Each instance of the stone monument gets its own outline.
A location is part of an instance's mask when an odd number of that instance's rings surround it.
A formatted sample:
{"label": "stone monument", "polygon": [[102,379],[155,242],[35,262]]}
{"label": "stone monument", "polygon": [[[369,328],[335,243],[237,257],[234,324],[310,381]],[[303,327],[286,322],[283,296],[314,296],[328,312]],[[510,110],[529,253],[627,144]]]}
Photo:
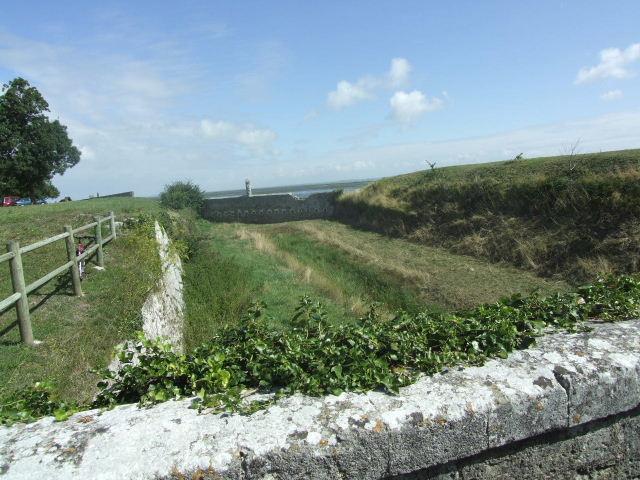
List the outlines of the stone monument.
{"label": "stone monument", "polygon": [[246,179],[245,182],[246,191],[246,195],[247,197],[251,197],[252,195],[251,187],[251,183],[249,179]]}

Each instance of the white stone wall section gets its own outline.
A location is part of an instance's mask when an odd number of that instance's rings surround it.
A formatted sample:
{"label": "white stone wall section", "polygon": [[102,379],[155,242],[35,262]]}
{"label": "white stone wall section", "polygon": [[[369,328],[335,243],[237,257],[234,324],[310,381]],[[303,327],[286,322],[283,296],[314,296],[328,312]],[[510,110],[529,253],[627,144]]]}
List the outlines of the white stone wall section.
{"label": "white stone wall section", "polygon": [[184,325],[184,313],[183,284],[182,280],[183,268],[178,254],[171,249],[170,240],[166,232],[156,221],[155,226],[155,232],[158,245],[162,268],[162,274],[158,283],[156,290],[149,295],[142,308],[143,330],[147,338],[152,339],[163,337],[169,341],[177,351],[182,352],[184,347],[183,329]]}

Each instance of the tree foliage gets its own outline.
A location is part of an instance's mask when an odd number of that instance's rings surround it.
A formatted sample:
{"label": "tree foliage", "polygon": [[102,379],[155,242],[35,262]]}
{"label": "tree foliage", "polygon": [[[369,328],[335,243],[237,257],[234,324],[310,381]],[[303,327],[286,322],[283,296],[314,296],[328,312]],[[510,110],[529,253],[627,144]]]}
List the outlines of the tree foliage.
{"label": "tree foliage", "polygon": [[67,128],[57,120],[50,121],[45,112],[49,112],[49,105],[37,89],[20,77],[3,86],[3,93],[0,97],[0,185],[4,193],[18,195],[34,199],[44,197],[58,196],[58,192],[51,182],[54,174],[63,174],[67,169],[76,165],[80,159],[80,153],[67,134]]}
{"label": "tree foliage", "polygon": [[160,196],[161,205],[174,209],[178,209],[191,208],[197,211],[200,209],[204,200],[204,193],[199,186],[190,181],[177,181],[171,184],[166,185],[164,190]]}

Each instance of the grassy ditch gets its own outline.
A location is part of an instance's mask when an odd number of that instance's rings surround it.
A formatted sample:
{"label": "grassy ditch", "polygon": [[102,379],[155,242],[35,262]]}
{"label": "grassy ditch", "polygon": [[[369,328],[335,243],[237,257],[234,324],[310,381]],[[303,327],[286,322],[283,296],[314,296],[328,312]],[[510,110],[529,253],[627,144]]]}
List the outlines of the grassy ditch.
{"label": "grassy ditch", "polygon": [[576,284],[602,274],[636,273],[640,262],[640,149],[591,154],[562,156],[443,168],[389,178],[372,184],[358,192],[343,195],[339,203],[339,213],[342,221],[405,237],[419,243],[444,247],[452,252],[510,264],[549,277],[559,277]]}
{"label": "grassy ditch", "polygon": [[[612,277],[570,292],[565,284],[548,282],[533,275],[473,259],[324,221],[255,226],[231,224],[211,224],[184,213],[158,213],[185,261],[186,328],[187,352],[175,354],[168,344],[138,337],[136,361],[130,351],[121,353],[122,368],[117,372],[90,373],[80,386],[59,388],[57,382],[69,381],[69,374],[104,364],[108,358],[107,345],[80,339],[68,330],[49,336],[73,343],[64,347],[70,351],[77,345],[93,347],[97,351],[74,359],[79,367],[61,359],[67,350],[59,349],[48,359],[62,367],[34,370],[28,382],[45,378],[50,381],[15,391],[0,404],[0,422],[8,424],[54,414],[59,420],[78,410],[135,402],[148,405],[174,398],[194,397],[193,407],[248,412],[266,406],[262,404],[246,405],[242,399],[249,391],[276,392],[276,396],[299,392],[312,395],[376,389],[394,393],[422,373],[430,374],[455,365],[480,364],[490,358],[507,356],[512,350],[527,347],[548,327],[571,331],[581,330],[583,321],[595,317],[611,321],[637,317],[640,313],[640,278],[628,276]],[[108,326],[121,307],[103,302],[89,307],[105,314],[103,322]],[[460,283],[473,295],[473,302],[453,294]],[[117,328],[110,328],[101,338],[115,341]],[[437,291],[423,288],[425,279],[440,286]],[[135,320],[119,332],[131,336]],[[436,293],[451,303],[435,303]],[[119,300],[124,304],[140,308],[133,300]],[[96,326],[88,322],[83,338]],[[533,290],[540,292],[524,296],[516,294]],[[434,298],[434,305],[425,304],[425,298]],[[500,300],[506,291],[516,295]],[[98,394],[89,402],[87,392]],[[97,389],[89,388],[98,379]],[[103,286],[105,292],[115,286]]]}
{"label": "grassy ditch", "polygon": [[551,282],[511,267],[500,266],[466,256],[455,255],[441,249],[417,245],[402,239],[391,239],[379,234],[361,231],[330,221],[307,221],[268,225],[215,224],[192,219],[189,229],[197,245],[192,256],[185,263],[186,341],[190,351],[215,336],[220,328],[238,323],[247,308],[257,302],[263,302],[271,313],[271,325],[275,330],[290,327],[290,312],[295,309],[299,298],[306,295],[321,301],[332,322],[353,322],[368,312],[371,303],[377,303],[380,314],[390,319],[398,309],[413,313],[425,311],[442,312],[471,307],[518,293],[527,294],[535,291],[545,294],[569,289],[563,282]]}
{"label": "grassy ditch", "polygon": [[273,314],[271,325],[276,331],[286,327],[289,314],[295,307],[299,298],[304,295],[310,295],[323,300],[334,321],[350,321],[356,318],[349,308],[333,299],[332,292],[305,278],[305,269],[290,258],[286,259],[276,255],[273,245],[265,237],[252,235],[242,226],[215,225],[199,220],[195,225],[194,234],[198,245],[193,254],[184,264],[185,301],[186,305],[185,338],[188,348],[192,349],[214,337],[222,327],[238,324],[243,314],[249,306],[257,302],[265,303]]}
{"label": "grassy ditch", "polygon": [[423,311],[426,307],[436,311],[449,311],[476,306],[518,293],[527,294],[535,291],[545,294],[568,289],[568,285],[561,281],[549,281],[513,267],[496,265],[473,257],[453,254],[444,249],[415,244],[406,240],[360,230],[335,222],[319,220],[251,227],[272,239],[278,247],[330,277],[337,286],[359,298],[365,306],[375,301],[384,304],[391,310]]}
{"label": "grassy ditch", "polygon": [[[56,396],[66,401],[87,402],[96,391],[96,383],[99,377],[92,369],[104,367],[111,357],[114,345],[132,336],[140,327],[140,310],[146,296],[155,283],[160,267],[154,238],[148,224],[124,230],[122,235],[105,247],[105,271],[97,271],[88,262],[87,276],[82,285],[84,297],[75,297],[68,277],[58,277],[29,296],[34,337],[44,343],[36,347],[27,347],[20,343],[14,308],[7,310],[0,315],[0,376],[3,380],[0,385],[0,401],[10,398],[18,391],[39,381],[47,380]],[[117,220],[158,212],[157,203],[149,199],[100,199],[41,206],[6,208],[0,209],[0,242],[6,243],[9,239],[18,240],[24,245],[61,233],[64,224],[78,226],[91,222],[92,215],[102,215],[115,210]],[[38,278],[66,261],[66,252],[63,241],[23,255],[27,283]],[[0,273],[0,297],[7,296],[11,288],[7,264]]]}

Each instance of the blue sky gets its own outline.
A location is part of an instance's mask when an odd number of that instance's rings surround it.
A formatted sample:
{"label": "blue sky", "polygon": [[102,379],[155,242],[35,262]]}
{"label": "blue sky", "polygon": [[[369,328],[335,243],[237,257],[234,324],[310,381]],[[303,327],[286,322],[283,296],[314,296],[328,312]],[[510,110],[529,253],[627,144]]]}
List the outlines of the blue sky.
{"label": "blue sky", "polygon": [[171,180],[189,178],[208,190],[241,188],[247,176],[256,187],[333,180],[380,177],[425,168],[425,160],[436,161],[439,166],[506,159],[523,152],[526,157],[561,153],[577,141],[579,152],[640,147],[640,2],[552,1],[520,2],[335,1],[313,2],[289,1],[154,1],[126,2],[2,2],[0,22],[0,81],[22,76],[39,88],[51,105],[51,115],[66,124],[73,139],[84,153],[80,164],[55,181],[63,194],[75,197],[133,189],[140,195],[156,194]]}

